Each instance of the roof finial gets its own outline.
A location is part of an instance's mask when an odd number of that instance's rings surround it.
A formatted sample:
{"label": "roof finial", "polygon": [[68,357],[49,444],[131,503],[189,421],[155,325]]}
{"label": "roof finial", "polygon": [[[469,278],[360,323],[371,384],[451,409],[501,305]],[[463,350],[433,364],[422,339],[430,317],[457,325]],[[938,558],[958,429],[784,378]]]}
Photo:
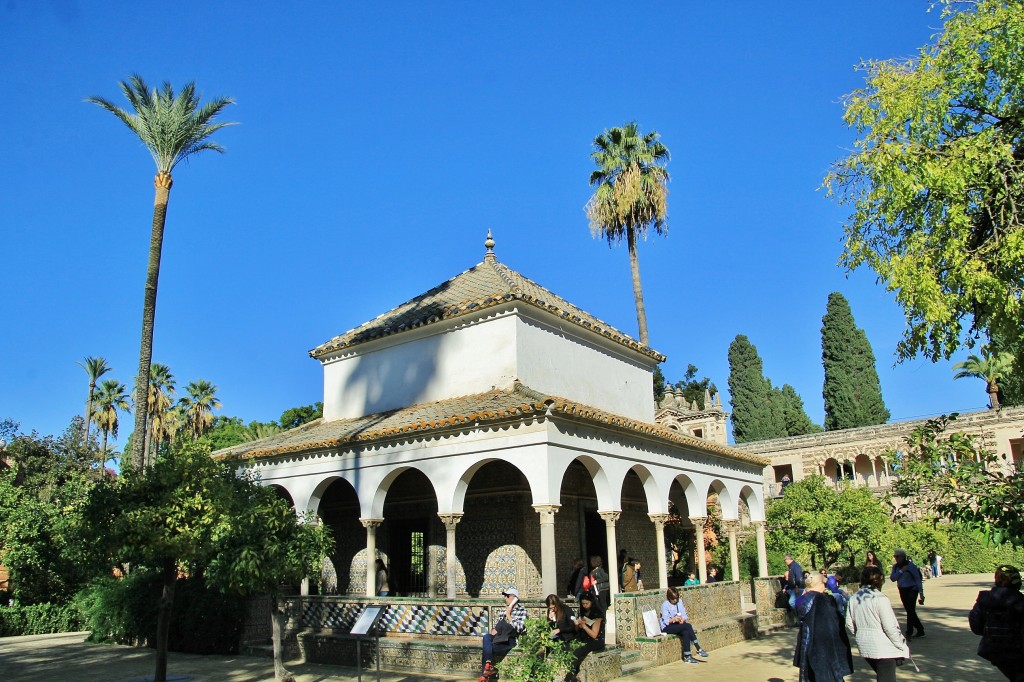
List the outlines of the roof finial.
{"label": "roof finial", "polygon": [[493,240],[492,233],[488,228],[487,237],[484,244],[487,250],[485,255],[485,259],[496,259],[493,249],[495,245],[495,241]]}

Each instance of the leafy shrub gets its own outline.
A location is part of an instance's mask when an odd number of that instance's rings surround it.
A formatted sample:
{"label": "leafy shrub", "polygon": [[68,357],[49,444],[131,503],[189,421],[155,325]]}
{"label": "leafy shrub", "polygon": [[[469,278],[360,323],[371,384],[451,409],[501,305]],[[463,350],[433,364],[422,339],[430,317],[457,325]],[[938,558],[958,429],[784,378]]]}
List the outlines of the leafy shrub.
{"label": "leafy shrub", "polygon": [[82,630],[85,622],[83,614],[76,605],[64,605],[45,603],[23,606],[0,606],[0,637],[45,634],[59,632],[72,632]]}
{"label": "leafy shrub", "polygon": [[526,631],[518,638],[516,646],[510,654],[497,664],[502,679],[514,682],[552,682],[561,681],[569,671],[574,658],[573,654],[567,650],[562,642],[551,638],[551,629],[546,618],[528,618],[526,622]]}
{"label": "leafy shrub", "polygon": [[[122,579],[107,578],[96,582],[80,595],[79,602],[86,615],[90,641],[135,645],[156,646],[157,605],[162,589],[161,577],[157,572],[137,570]],[[206,586],[200,578],[186,578],[177,581],[169,637],[169,650],[174,651],[205,654],[237,654],[240,633],[247,613],[245,599],[222,594]]]}

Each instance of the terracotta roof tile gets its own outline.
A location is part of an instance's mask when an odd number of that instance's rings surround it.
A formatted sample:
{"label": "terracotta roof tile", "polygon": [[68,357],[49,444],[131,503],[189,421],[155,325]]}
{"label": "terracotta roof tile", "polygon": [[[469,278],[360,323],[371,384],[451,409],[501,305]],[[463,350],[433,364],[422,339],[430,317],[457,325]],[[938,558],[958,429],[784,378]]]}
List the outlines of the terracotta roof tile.
{"label": "terracotta roof tile", "polygon": [[217,451],[215,458],[241,460],[266,458],[286,454],[351,446],[368,445],[390,440],[405,434],[428,434],[432,431],[451,429],[461,425],[495,423],[518,417],[533,415],[567,419],[609,427],[661,441],[684,446],[746,463],[766,466],[771,462],[768,458],[741,451],[709,441],[681,434],[664,427],[608,413],[596,408],[559,397],[545,395],[517,382],[511,390],[497,390],[408,407],[358,418],[329,421],[319,419],[296,428],[257,441],[245,443]]}
{"label": "terracotta roof tile", "polygon": [[549,312],[591,331],[662,362],[666,359],[663,355],[641,344],[627,335],[579,308],[498,261],[489,255],[483,262],[430,290],[357,327],[346,332],[313,349],[308,353],[316,359],[336,351],[352,347],[364,342],[465,315],[474,314],[486,308],[513,301],[518,301]]}

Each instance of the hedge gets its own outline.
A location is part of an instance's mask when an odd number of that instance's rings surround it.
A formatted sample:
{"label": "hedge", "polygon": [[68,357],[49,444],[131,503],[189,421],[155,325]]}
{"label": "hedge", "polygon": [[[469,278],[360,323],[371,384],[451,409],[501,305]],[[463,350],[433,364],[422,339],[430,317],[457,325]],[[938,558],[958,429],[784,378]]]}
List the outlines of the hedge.
{"label": "hedge", "polygon": [[0,606],[0,637],[45,634],[60,632],[73,632],[82,630],[85,622],[84,616],[78,607],[73,604],[64,605],[45,603],[25,606]]}

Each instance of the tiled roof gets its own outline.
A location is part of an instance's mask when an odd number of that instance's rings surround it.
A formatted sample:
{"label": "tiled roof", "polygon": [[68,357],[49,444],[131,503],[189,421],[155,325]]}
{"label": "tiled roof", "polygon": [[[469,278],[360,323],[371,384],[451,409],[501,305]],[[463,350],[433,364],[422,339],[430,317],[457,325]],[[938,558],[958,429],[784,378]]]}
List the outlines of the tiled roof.
{"label": "tiled roof", "polygon": [[517,382],[511,390],[497,390],[397,409],[392,411],[357,418],[326,421],[319,419],[296,428],[258,440],[219,450],[215,455],[218,459],[244,460],[266,458],[284,454],[362,445],[427,434],[432,431],[449,430],[468,425],[495,423],[529,415],[563,418],[605,428],[611,428],[660,441],[685,446],[738,461],[767,467],[769,459],[675,432],[664,427],[616,415],[559,397],[542,394]]}
{"label": "tiled roof", "polygon": [[565,320],[603,336],[661,362],[666,359],[663,355],[645,346],[618,330],[501,263],[490,252],[481,263],[434,288],[355,328],[313,349],[308,353],[314,358],[320,358],[333,352],[352,347],[360,343],[461,316],[475,314],[486,308],[514,301],[519,301],[551,313]]}

